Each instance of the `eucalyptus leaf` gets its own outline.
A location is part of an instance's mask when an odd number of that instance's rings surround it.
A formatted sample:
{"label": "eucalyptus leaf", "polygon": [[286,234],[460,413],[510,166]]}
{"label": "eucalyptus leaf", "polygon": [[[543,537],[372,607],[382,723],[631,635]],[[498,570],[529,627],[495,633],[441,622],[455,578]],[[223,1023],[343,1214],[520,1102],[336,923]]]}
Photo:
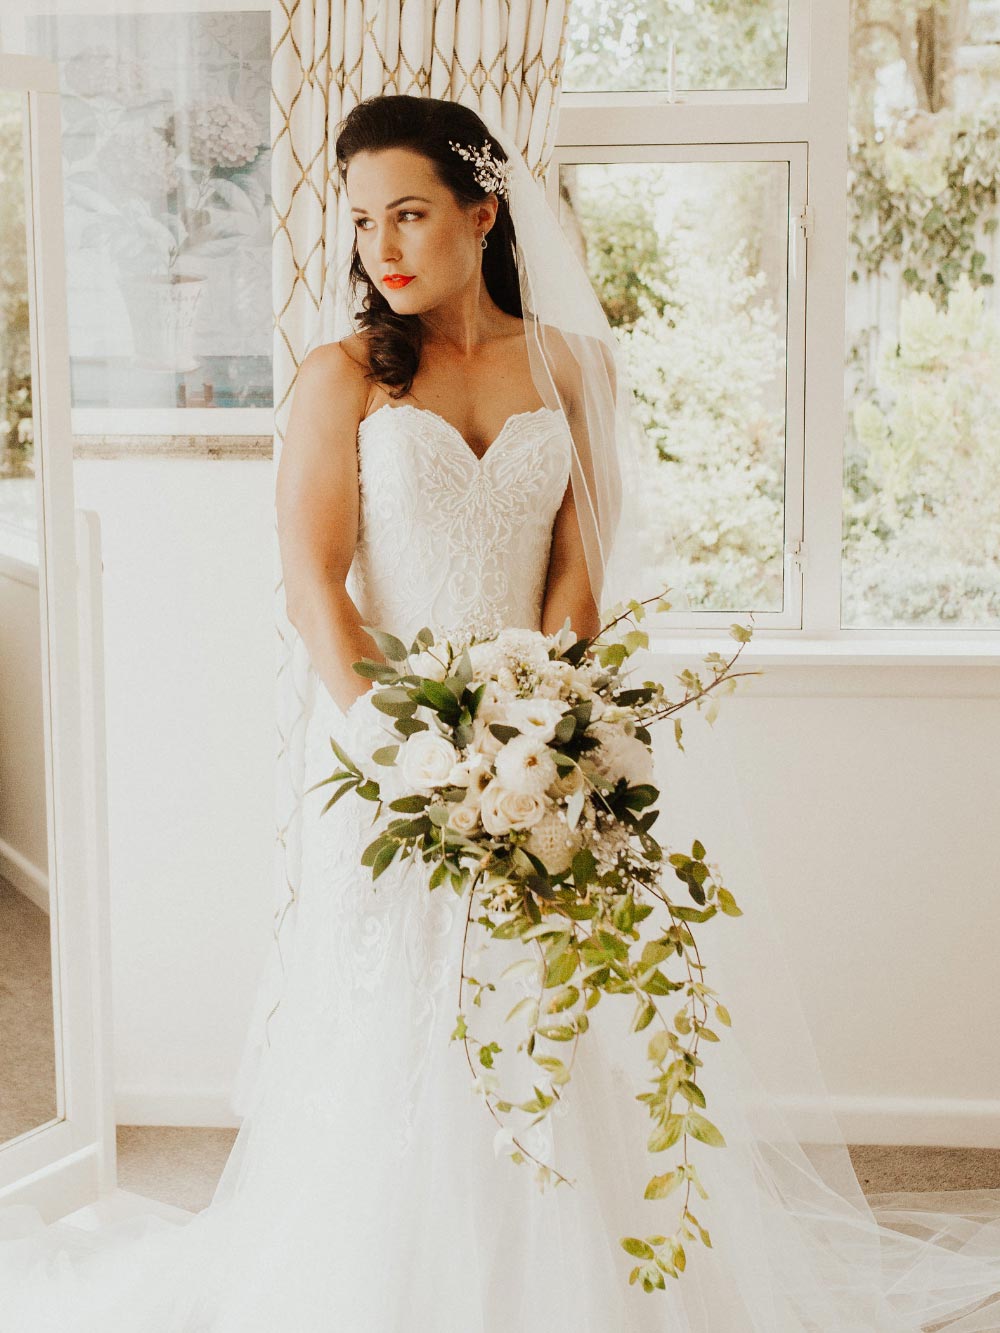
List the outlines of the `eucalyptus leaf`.
{"label": "eucalyptus leaf", "polygon": [[366,626],[361,627],[374,639],[379,649],[388,661],[403,662],[408,656],[406,648],[400,640],[391,634],[377,628]]}

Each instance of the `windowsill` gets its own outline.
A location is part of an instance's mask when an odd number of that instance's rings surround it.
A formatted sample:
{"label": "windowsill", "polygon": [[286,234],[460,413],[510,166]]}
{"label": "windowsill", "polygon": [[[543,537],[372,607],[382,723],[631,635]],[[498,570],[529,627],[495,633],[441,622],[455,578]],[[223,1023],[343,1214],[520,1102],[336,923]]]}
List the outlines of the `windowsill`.
{"label": "windowsill", "polygon": [[[931,636],[889,639],[842,638],[838,639],[765,637],[759,629],[740,654],[738,666],[758,664],[762,667],[826,667],[839,666],[866,667],[925,667],[960,666],[979,667],[1000,665],[1000,631],[989,638],[950,638],[950,631],[942,631],[938,637]],[[683,634],[651,636],[649,653],[659,658],[702,658],[714,650],[728,659],[740,646],[726,629],[716,637]]]}

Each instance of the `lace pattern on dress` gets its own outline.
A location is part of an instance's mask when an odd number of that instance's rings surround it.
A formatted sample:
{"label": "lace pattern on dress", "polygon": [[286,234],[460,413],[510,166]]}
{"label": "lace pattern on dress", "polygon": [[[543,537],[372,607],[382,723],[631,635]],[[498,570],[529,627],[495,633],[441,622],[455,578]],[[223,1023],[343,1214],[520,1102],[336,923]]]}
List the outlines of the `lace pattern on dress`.
{"label": "lace pattern on dress", "polygon": [[[545,408],[511,417],[484,455],[477,457],[453,427],[434,413],[407,406],[381,408],[362,423],[358,439],[360,514],[358,542],[347,586],[367,625],[385,629],[408,643],[423,625],[455,639],[490,634],[507,625],[538,628],[554,520],[568,481],[571,443],[564,416]],[[374,883],[358,870],[361,851],[374,835],[369,811],[347,797],[319,816],[331,791],[324,786],[306,798],[303,869],[294,946],[308,955],[297,968],[300,996],[319,1032],[317,1059],[333,1041],[342,1053],[372,1039],[372,1027],[396,990],[408,1009],[407,1028],[418,1035],[400,1073],[402,1090],[397,1150],[402,1154],[409,1144],[442,1004],[457,999],[457,934],[463,927],[465,904],[445,885],[431,893],[421,881],[426,869],[421,861],[395,863]],[[318,684],[306,737],[306,787],[329,775],[336,763],[329,742],[331,733],[358,762],[376,744],[370,728],[378,724],[371,708],[353,708],[345,716]],[[307,1102],[309,1118],[336,1116],[319,1098]]]}

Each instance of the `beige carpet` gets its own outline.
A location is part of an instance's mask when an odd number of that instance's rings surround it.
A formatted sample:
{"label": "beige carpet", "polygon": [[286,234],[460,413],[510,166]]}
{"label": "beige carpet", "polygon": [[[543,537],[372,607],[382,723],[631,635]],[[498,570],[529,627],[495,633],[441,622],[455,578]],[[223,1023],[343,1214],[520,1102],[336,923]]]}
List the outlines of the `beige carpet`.
{"label": "beige carpet", "polygon": [[0,1104],[0,1142],[4,1142],[57,1116],[56,1097],[49,921],[48,915],[0,876]]}

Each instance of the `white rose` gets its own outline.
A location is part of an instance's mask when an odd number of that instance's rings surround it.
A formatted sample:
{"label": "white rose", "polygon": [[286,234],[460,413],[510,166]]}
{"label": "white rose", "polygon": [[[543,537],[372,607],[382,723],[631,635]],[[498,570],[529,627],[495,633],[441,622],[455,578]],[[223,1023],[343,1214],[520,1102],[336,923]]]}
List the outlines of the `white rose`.
{"label": "white rose", "polygon": [[449,815],[448,825],[457,832],[467,836],[475,830],[479,820],[478,811],[474,806],[466,802],[454,803]]}
{"label": "white rose", "polygon": [[566,705],[549,698],[534,697],[514,700],[506,706],[506,719],[510,725],[516,726],[524,735],[542,743],[553,739],[557,725],[566,711]]}
{"label": "white rose", "polygon": [[521,794],[541,795],[556,778],[558,773],[554,758],[546,745],[528,734],[512,738],[502,749],[496,759],[495,768],[498,782],[507,790]]}
{"label": "white rose", "polygon": [[410,669],[413,674],[439,681],[443,681],[447,673],[446,668],[441,658],[444,654],[444,649],[438,649],[438,656],[425,649],[410,658]]}
{"label": "white rose", "polygon": [[406,781],[416,790],[428,791],[446,784],[458,758],[458,753],[454,745],[446,737],[428,730],[414,733],[403,746],[397,760]]}
{"label": "white rose", "polygon": [[535,794],[510,792],[493,779],[483,792],[480,814],[484,828],[492,835],[500,835],[511,831],[528,829],[540,821],[545,814],[546,806],[541,797]]}
{"label": "white rose", "polygon": [[562,815],[550,809],[532,829],[524,844],[526,849],[539,857],[550,873],[557,874],[569,867],[575,853],[581,844],[581,835],[578,831],[570,830]]}

